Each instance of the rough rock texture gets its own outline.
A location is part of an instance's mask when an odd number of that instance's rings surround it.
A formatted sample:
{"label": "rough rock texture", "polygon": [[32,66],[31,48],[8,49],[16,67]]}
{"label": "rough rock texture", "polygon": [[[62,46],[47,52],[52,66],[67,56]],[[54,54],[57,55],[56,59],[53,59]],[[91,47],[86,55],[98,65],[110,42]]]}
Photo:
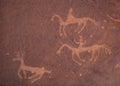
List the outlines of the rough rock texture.
{"label": "rough rock texture", "polygon": [[[0,3],[0,86],[120,86],[120,64],[119,66],[120,60],[120,0],[1,0]],[[58,50],[63,44],[67,44],[75,48],[78,48],[78,44],[75,44],[74,40],[79,40],[79,35],[81,35],[86,41],[85,47],[91,46],[97,44],[106,44],[111,50],[111,54],[106,54],[104,51],[100,50],[100,55],[97,55],[97,61],[89,61],[91,57],[91,53],[87,52],[80,53],[81,58],[85,60],[85,62],[80,61],[79,58],[75,57],[82,65],[78,65],[72,58],[72,51],[66,47],[61,50],[61,54],[55,54]],[[19,52],[20,50],[25,52],[25,56],[24,61],[25,65],[29,66],[33,68],[38,67],[44,67],[48,70],[51,70],[51,73],[47,74],[47,73],[43,75],[41,79],[38,79],[35,83],[31,83],[27,78],[26,80],[22,72],[20,73],[23,79],[18,78],[18,70],[20,66],[20,61],[13,62],[13,58],[16,58],[16,52]],[[84,29],[80,33],[74,32],[77,27],[77,23],[71,24],[66,25],[65,30],[67,36],[60,36],[59,30],[60,28],[60,22],[56,17],[52,22],[51,20],[52,16],[56,14],[60,16],[63,21],[67,22],[67,18],[69,18],[68,13],[70,12],[70,8],[74,9],[73,10],[72,15],[78,19],[78,18],[82,19],[84,17],[88,17],[94,20],[100,25],[96,26],[88,20]],[[31,69],[26,72],[28,77],[32,75]],[[80,29],[82,28],[83,24],[81,24],[79,28]]]}

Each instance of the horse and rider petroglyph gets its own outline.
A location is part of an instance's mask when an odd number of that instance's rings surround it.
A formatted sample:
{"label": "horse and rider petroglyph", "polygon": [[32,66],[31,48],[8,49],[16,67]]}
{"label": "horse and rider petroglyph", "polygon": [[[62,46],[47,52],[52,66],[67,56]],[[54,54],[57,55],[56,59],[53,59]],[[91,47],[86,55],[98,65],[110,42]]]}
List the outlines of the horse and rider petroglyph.
{"label": "horse and rider petroglyph", "polygon": [[[90,62],[91,60],[91,62],[95,62],[98,58],[100,53],[102,52],[100,51],[104,51],[105,53],[110,55],[111,54],[111,50],[107,45],[103,44],[95,44],[91,46],[85,47],[84,44],[85,46],[85,42],[82,37],[81,35],[78,43],[77,41],[78,47],[74,47],[69,45],[65,43],[66,44],[62,44],[62,45],[58,50],[56,53],[57,54],[61,54],[62,49],[66,47],[67,48],[71,51],[72,56],[72,60],[76,63],[81,66],[83,64],[80,62],[85,62],[85,60],[80,57],[80,53],[81,54],[85,52],[87,52],[91,54]],[[81,61],[76,60],[75,57],[76,57]]]}
{"label": "horse and rider petroglyph", "polygon": [[[73,16],[73,9],[71,8],[70,7],[69,12],[67,18],[67,19],[65,22],[59,15],[55,14],[52,16],[51,21],[52,21],[56,18],[58,18],[60,26],[59,27],[59,32],[60,36],[67,36],[65,29],[65,27],[71,24],[78,24],[77,29],[76,27],[75,32],[79,33],[83,31],[85,29],[85,25],[86,26],[88,21],[89,21],[94,24],[94,25],[98,27],[99,26],[98,22],[97,22],[93,19],[89,17],[85,17],[79,18]],[[82,25],[82,26],[79,30],[80,25]]]}

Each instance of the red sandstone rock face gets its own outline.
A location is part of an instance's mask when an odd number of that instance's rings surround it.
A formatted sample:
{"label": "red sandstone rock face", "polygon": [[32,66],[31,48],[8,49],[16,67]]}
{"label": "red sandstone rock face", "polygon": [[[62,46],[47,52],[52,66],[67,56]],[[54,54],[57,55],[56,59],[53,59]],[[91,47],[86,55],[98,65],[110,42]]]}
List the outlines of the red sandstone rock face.
{"label": "red sandstone rock face", "polygon": [[[119,50],[120,44],[119,34],[120,32],[120,0],[8,0],[2,0],[1,3],[0,14],[0,27],[1,25],[0,32],[0,76],[0,86],[119,86],[120,84],[120,57],[119,59],[120,53],[120,48]],[[21,52],[25,52],[19,56],[15,53]],[[59,19],[56,17],[52,19],[56,14],[60,17]],[[13,61],[14,58],[15,60],[18,56],[19,60]],[[24,59],[20,60],[23,54]],[[22,60],[24,63],[21,68]],[[19,74],[19,69],[22,69]],[[43,73],[46,71],[48,73]]]}

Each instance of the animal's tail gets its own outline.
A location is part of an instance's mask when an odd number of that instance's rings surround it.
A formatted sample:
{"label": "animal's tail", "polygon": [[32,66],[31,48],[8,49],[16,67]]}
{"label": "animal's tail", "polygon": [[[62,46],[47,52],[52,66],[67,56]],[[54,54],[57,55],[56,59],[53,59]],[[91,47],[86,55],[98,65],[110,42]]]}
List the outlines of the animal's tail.
{"label": "animal's tail", "polygon": [[107,14],[107,17],[116,22],[119,22],[120,24],[120,19],[114,18]]}

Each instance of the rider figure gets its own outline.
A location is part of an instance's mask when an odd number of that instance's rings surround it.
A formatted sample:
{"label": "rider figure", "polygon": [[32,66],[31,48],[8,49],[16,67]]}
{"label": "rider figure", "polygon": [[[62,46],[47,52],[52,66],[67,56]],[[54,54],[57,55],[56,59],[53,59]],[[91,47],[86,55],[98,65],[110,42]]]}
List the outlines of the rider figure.
{"label": "rider figure", "polygon": [[79,46],[80,47],[84,46],[86,42],[83,38],[82,36],[78,36],[80,37]]}
{"label": "rider figure", "polygon": [[86,42],[81,35],[80,37],[79,35],[79,41],[77,41],[79,42],[75,41],[76,44],[79,44],[79,47],[83,47],[84,46]]}
{"label": "rider figure", "polygon": [[73,10],[74,9],[70,8],[68,13],[67,20],[68,21],[70,21],[74,19],[73,12]]}

